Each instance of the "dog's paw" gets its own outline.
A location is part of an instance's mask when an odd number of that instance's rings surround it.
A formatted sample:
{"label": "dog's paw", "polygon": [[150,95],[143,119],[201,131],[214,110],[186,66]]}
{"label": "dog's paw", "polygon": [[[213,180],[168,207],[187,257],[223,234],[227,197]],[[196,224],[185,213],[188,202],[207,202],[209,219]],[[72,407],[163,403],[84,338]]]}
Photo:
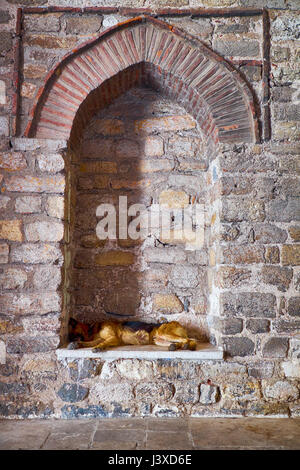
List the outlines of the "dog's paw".
{"label": "dog's paw", "polygon": [[168,348],[169,351],[175,351],[177,348],[175,343],[171,343]]}
{"label": "dog's paw", "polygon": [[75,341],[70,343],[69,343],[67,347],[68,350],[75,350],[79,348],[79,343]]}
{"label": "dog's paw", "polygon": [[190,348],[188,343],[185,343],[182,347],[183,350],[189,350]]}
{"label": "dog's paw", "polygon": [[98,353],[103,351],[104,350],[100,347],[95,347],[97,348],[93,348],[92,351],[94,353]]}

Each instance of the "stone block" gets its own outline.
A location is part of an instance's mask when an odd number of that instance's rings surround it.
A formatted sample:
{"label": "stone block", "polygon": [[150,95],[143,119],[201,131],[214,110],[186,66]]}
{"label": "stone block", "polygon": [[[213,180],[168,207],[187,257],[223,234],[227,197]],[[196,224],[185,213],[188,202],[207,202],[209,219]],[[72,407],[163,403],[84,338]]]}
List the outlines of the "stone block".
{"label": "stone block", "polygon": [[300,367],[299,360],[295,359],[294,359],[290,361],[283,361],[281,365],[283,370],[286,377],[293,379],[299,379],[300,377]]}
{"label": "stone block", "polygon": [[286,357],[286,356],[288,349],[288,339],[284,337],[273,337],[268,339],[265,343],[263,347],[263,356],[266,357]]}
{"label": "stone block", "polygon": [[134,398],[133,392],[132,385],[127,382],[121,381],[115,383],[110,381],[109,383],[106,381],[103,382],[99,380],[96,384],[91,387],[89,395],[90,402],[93,404],[93,402],[97,403],[104,403],[102,402],[111,403],[115,402],[118,403],[131,402]]}
{"label": "stone block", "polygon": [[237,384],[229,384],[225,386],[224,394],[224,398],[229,398],[233,400],[255,401],[261,397],[259,382],[249,381],[243,383],[242,381]]}
{"label": "stone block", "polygon": [[79,402],[83,400],[87,397],[89,389],[78,384],[66,383],[65,382],[59,390],[58,390],[57,394],[60,399],[65,402],[71,402],[69,403]]}
{"label": "stone block", "polygon": [[288,314],[291,316],[296,317],[300,317],[300,298],[299,296],[297,297],[293,297],[289,299],[288,306]]}
{"label": "stone block", "polygon": [[38,290],[49,290],[47,291],[57,290],[57,289],[61,282],[61,268],[54,266],[40,266],[35,268],[33,276],[33,283],[34,287]]}
{"label": "stone block", "polygon": [[14,176],[7,178],[5,186],[7,191],[19,192],[56,193],[64,193],[65,181],[64,176],[56,175],[41,177],[25,175],[21,177]]}
{"label": "stone block", "polygon": [[41,203],[42,201],[40,196],[24,196],[16,198],[15,205],[15,211],[18,213],[30,214],[31,213],[37,213],[41,212]]}
{"label": "stone block", "polygon": [[269,285],[273,285],[277,287],[280,292],[286,292],[290,285],[293,275],[293,271],[291,268],[287,268],[276,266],[263,266],[261,270],[261,280],[265,283]]}
{"label": "stone block", "polygon": [[233,197],[225,198],[222,206],[221,221],[228,222],[235,222],[248,221],[253,222],[258,221],[263,221],[265,218],[265,213],[264,202],[260,200],[251,199],[247,200],[243,200],[242,198]]}
{"label": "stone block", "polygon": [[264,396],[268,399],[272,399],[278,402],[288,402],[297,400],[299,396],[299,392],[298,388],[287,381],[278,381],[273,384],[265,386],[263,389]]}
{"label": "stone block", "polygon": [[15,268],[9,268],[1,273],[0,278],[0,285],[2,289],[21,289],[25,286],[24,285],[27,280],[27,276],[26,272],[21,269]]}
{"label": "stone block", "polygon": [[194,288],[199,284],[199,279],[198,268],[194,266],[189,266],[177,265],[172,267],[170,275],[170,281],[175,287],[188,288]]}
{"label": "stone block", "polygon": [[300,242],[300,226],[290,226],[288,230],[291,237],[295,242]]}
{"label": "stone block", "polygon": [[175,209],[178,208],[183,208],[188,206],[189,202],[189,195],[183,191],[165,190],[160,193],[159,198],[159,204],[162,206]]}
{"label": "stone block", "polygon": [[46,34],[28,34],[24,40],[24,44],[28,46],[39,47],[45,49],[64,49],[68,50],[72,49],[76,46],[77,42],[77,38],[72,36],[67,37],[63,37]]}
{"label": "stone block", "polygon": [[0,313],[7,315],[13,314],[14,315],[42,314],[58,311],[60,310],[61,301],[60,297],[57,293],[51,292],[46,293],[36,294],[21,294],[5,293],[0,296],[2,308]]}
{"label": "stone block", "polygon": [[11,241],[21,242],[23,240],[22,229],[22,221],[20,220],[0,220],[0,238],[3,239]]}
{"label": "stone block", "polygon": [[162,156],[164,153],[164,142],[162,138],[158,136],[148,136],[144,141],[144,152],[147,157]]}
{"label": "stone block", "polygon": [[149,380],[153,378],[154,372],[154,366],[152,361],[137,360],[122,360],[116,364],[116,370],[120,377],[126,379],[130,381],[138,381]]}
{"label": "stone block", "polygon": [[25,234],[27,241],[32,242],[57,242],[63,240],[64,230],[64,226],[61,222],[47,221],[36,221],[38,222],[29,223],[25,225]]}
{"label": "stone block", "polygon": [[199,400],[199,385],[198,381],[194,380],[196,381],[189,381],[179,382],[175,383],[175,390],[174,401],[178,403],[187,404],[194,404],[198,402]]}
{"label": "stone block", "polygon": [[200,387],[200,400],[199,400],[201,404],[206,405],[213,404],[217,402],[220,396],[220,392],[219,387],[215,386],[216,385],[205,384],[201,384]]}
{"label": "stone block", "polygon": [[300,265],[300,244],[296,245],[283,245],[282,250],[281,257],[281,261],[284,266],[289,265],[293,266],[297,266]]}
{"label": "stone block", "polygon": [[252,340],[246,337],[227,337],[223,339],[224,348],[228,355],[232,357],[234,356],[238,356],[242,357],[252,355],[254,354],[255,346]]}
{"label": "stone block", "polygon": [[46,66],[45,65],[28,63],[24,65],[24,69],[23,73],[25,78],[28,79],[37,79],[42,78],[46,75],[48,70]]}
{"label": "stone block", "polygon": [[259,42],[255,40],[248,40],[244,39],[240,40],[238,39],[234,41],[215,40],[214,45],[214,50],[220,54],[225,56],[246,57],[257,57],[260,55],[260,51]]}
{"label": "stone block", "polygon": [[264,247],[256,245],[233,245],[233,244],[227,247],[224,247],[221,256],[221,264],[256,264],[264,262]]}
{"label": "stone block", "polygon": [[59,219],[63,219],[64,217],[64,198],[61,196],[49,196],[47,199],[46,205],[46,209],[47,213],[50,217],[54,217]]}
{"label": "stone block", "polygon": [[86,35],[90,33],[95,33],[99,31],[101,27],[102,23],[102,16],[97,14],[98,15],[82,14],[84,15],[79,15],[68,17],[66,20],[66,34],[73,34]]}
{"label": "stone block", "polygon": [[184,251],[176,248],[154,248],[150,247],[143,250],[143,255],[147,263],[160,263],[175,264],[183,262],[186,260],[186,255]]}
{"label": "stone block", "polygon": [[260,319],[252,318],[246,321],[246,329],[249,331],[253,334],[255,334],[266,333],[270,331],[270,321],[265,319]]}
{"label": "stone block", "polygon": [[27,167],[27,162],[25,158],[23,153],[19,152],[3,152],[5,153],[0,153],[0,168],[5,170],[12,171],[16,171],[24,169]]}
{"label": "stone block", "polygon": [[135,134],[143,133],[150,134],[157,132],[176,132],[176,131],[193,129],[196,127],[196,123],[194,119],[188,115],[183,115],[181,116],[174,116],[158,117],[140,120],[135,121]]}
{"label": "stone block", "polygon": [[170,383],[164,381],[156,382],[152,381],[150,382],[143,382],[139,384],[135,387],[135,391],[136,399],[143,402],[150,403],[156,403],[160,401],[169,401],[173,397],[174,393],[174,386]]}
{"label": "stone block", "polygon": [[235,294],[228,292],[221,294],[221,299],[222,311],[225,316],[251,317],[272,318],[276,316],[276,299],[275,295],[267,293],[245,292]]}
{"label": "stone block", "polygon": [[63,170],[65,165],[64,160],[64,158],[59,154],[55,154],[43,155],[44,154],[37,156],[37,161],[38,167],[42,172],[57,173]]}
{"label": "stone block", "polygon": [[48,244],[23,244],[19,246],[11,246],[11,262],[30,264],[54,264],[62,265],[62,253],[60,249],[52,245]]}
{"label": "stone block", "polygon": [[182,303],[175,294],[156,294],[154,295],[153,304],[153,311],[157,311],[169,314],[172,313],[179,313],[183,311],[184,307]]}
{"label": "stone block", "polygon": [[286,230],[280,228],[275,225],[266,223],[264,224],[256,224],[254,227],[254,240],[259,243],[265,244],[274,243],[281,243],[285,242],[287,238],[287,234]]}
{"label": "stone block", "polygon": [[7,339],[7,354],[28,354],[48,352],[55,351],[59,345],[60,339],[58,335],[52,336],[47,336],[44,334],[40,336],[31,336],[11,338]]}
{"label": "stone block", "polygon": [[26,98],[30,99],[34,98],[37,88],[38,87],[34,84],[29,82],[23,82],[21,86],[21,88],[20,95],[24,98]]}

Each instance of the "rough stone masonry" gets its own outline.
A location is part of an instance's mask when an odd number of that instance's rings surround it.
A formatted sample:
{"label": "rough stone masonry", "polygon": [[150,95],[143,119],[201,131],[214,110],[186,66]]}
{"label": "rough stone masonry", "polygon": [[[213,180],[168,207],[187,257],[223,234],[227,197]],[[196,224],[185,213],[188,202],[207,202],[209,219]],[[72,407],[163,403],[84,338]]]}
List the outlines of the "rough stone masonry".
{"label": "rough stone masonry", "polygon": [[[3,0],[0,9],[0,291],[0,418],[52,418],[135,416],[300,416],[300,311],[299,96],[299,4],[292,0],[202,0],[73,1],[67,0]],[[68,315],[87,321],[103,319],[106,311],[113,311],[121,317],[147,320],[178,319],[201,339],[224,349],[224,361],[122,359],[105,361],[97,358],[57,359],[56,350],[65,343]],[[97,204],[116,201],[120,195],[127,195],[130,203],[144,203],[147,207],[160,202],[174,208],[197,202],[205,205],[205,235],[202,249],[186,249],[185,243],[157,237],[155,229],[145,241],[123,240],[102,242],[95,236]],[[170,51],[176,41],[188,48],[188,33],[196,38],[173,94],[174,80],[168,80],[150,61],[145,65],[137,64],[114,76],[112,70],[118,61],[123,38],[118,25],[143,14],[153,19],[141,27],[154,24],[152,41],[146,40],[153,58],[163,36]],[[95,82],[99,69],[81,55],[80,46],[105,34],[109,28],[117,28],[110,43],[111,63],[101,56],[95,58],[107,75],[107,81],[84,101],[80,98],[90,82]],[[237,89],[212,103],[219,84],[228,79],[238,83]],[[131,47],[128,61],[138,53],[136,29],[127,29],[126,42]],[[200,81],[200,69],[206,86],[198,96],[188,88],[187,76]],[[78,62],[70,63],[64,84],[58,81],[65,66],[62,58],[77,54]],[[245,113],[234,100],[241,95],[244,104],[252,97],[253,109]],[[26,134],[30,121],[45,129],[44,135]],[[50,96],[46,112],[39,108],[44,91]],[[203,63],[196,57],[198,48],[204,55]],[[196,103],[200,110],[197,116],[192,113]],[[162,48],[161,63],[168,51]],[[59,122],[62,135],[54,131]],[[219,76],[219,65],[227,72]],[[180,42],[175,33],[182,30]],[[89,67],[89,78],[83,72]]]}

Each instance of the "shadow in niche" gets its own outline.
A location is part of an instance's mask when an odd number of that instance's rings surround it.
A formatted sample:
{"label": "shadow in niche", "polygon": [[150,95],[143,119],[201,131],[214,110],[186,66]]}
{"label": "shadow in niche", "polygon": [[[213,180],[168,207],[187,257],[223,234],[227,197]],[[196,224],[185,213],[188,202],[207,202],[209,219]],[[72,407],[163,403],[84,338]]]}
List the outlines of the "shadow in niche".
{"label": "shadow in niche", "polygon": [[[158,203],[161,192],[171,188],[179,192],[194,193],[185,183],[172,183],[174,172],[192,174],[188,170],[192,153],[196,154],[201,140],[197,128],[173,130],[151,126],[146,129],[143,125],[145,119],[167,118],[187,115],[183,108],[147,86],[139,86],[130,89],[108,106],[100,111],[92,118],[83,132],[79,149],[74,152],[71,165],[72,195],[72,216],[70,247],[72,254],[72,262],[69,274],[70,283],[69,294],[69,316],[85,323],[92,323],[109,319],[121,321],[134,320],[153,322],[179,320],[199,339],[207,341],[204,316],[207,308],[207,274],[205,266],[200,271],[201,285],[196,288],[193,283],[187,287],[170,283],[177,262],[171,256],[178,255],[178,265],[185,255],[183,246],[161,240],[156,230],[152,230],[146,237],[134,240],[129,235],[121,239],[119,229],[120,213],[119,209],[120,197],[125,198],[128,208],[134,204],[141,204],[148,208],[154,203]],[[103,217],[97,217],[96,210],[102,204],[110,204],[116,209],[116,239],[100,240],[96,233],[96,227]],[[177,138],[187,145],[189,140],[189,156],[184,164],[184,157],[177,154],[173,140]],[[203,306],[197,326],[191,313],[199,299]],[[207,161],[197,159],[199,168],[194,169],[197,175],[207,169]],[[200,202],[204,202],[205,196],[194,191]],[[136,216],[127,216],[127,224],[132,223]],[[171,254],[167,253],[168,248],[177,250]],[[187,269],[196,269],[193,263]]]}

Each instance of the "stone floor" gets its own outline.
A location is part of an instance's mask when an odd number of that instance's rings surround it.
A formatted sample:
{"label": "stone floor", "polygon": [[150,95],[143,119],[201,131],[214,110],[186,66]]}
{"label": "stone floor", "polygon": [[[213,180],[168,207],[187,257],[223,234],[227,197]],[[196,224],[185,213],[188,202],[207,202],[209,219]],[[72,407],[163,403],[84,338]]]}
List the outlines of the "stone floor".
{"label": "stone floor", "polygon": [[259,450],[300,450],[300,419],[258,418],[192,418],[188,419],[136,418],[124,419],[92,419],[70,420],[0,420],[0,450],[35,450],[39,449],[58,450],[92,449],[103,450],[190,450],[194,449]]}

